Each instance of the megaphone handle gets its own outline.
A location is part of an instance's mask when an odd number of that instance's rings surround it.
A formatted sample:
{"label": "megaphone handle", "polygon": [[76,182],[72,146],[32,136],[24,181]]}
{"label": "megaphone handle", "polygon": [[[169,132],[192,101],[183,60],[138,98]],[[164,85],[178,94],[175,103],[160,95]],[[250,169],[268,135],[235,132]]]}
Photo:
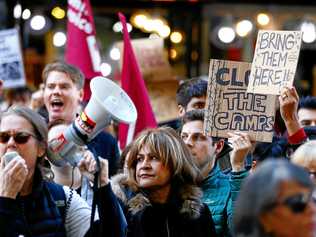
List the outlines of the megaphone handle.
{"label": "megaphone handle", "polygon": [[103,159],[103,158],[98,156],[94,156],[94,158],[96,162],[96,172],[100,172],[101,171],[101,167],[100,158]]}
{"label": "megaphone handle", "polygon": [[[96,207],[99,202],[99,198],[97,194],[99,179],[100,172],[98,171],[96,171],[94,175],[93,195],[92,205],[91,209],[90,226],[91,227],[93,227],[94,220],[96,209]],[[97,164],[97,169],[99,169],[100,163],[99,159],[98,158],[94,156],[96,160]]]}

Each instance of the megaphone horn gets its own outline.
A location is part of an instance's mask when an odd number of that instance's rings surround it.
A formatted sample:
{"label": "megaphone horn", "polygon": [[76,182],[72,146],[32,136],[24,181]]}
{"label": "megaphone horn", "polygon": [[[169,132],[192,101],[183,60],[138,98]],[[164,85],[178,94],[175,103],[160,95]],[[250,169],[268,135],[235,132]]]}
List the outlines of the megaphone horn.
{"label": "megaphone horn", "polygon": [[137,111],[132,101],[129,97],[117,84],[106,78],[98,76],[91,80],[90,85],[92,95],[90,100],[84,110],[76,120],[73,126],[72,132],[76,133],[75,143],[80,145],[85,144],[92,139],[111,122],[111,118],[119,122],[132,123],[136,121],[137,117]]}
{"label": "megaphone horn", "polygon": [[75,165],[77,161],[68,156],[75,157],[77,146],[82,146],[86,144],[90,141],[108,125],[109,125],[112,119],[113,119],[119,122],[130,123],[134,123],[137,118],[137,111],[132,101],[129,97],[117,84],[106,78],[98,76],[92,79],[90,83],[91,92],[92,92],[91,98],[86,107],[71,125],[67,127],[66,131],[63,134],[64,140],[63,145],[58,151],[54,152],[54,149],[51,149],[53,153],[52,157],[56,156],[50,161],[58,165],[64,165],[63,162],[59,162],[60,158],[66,160],[73,165]]}

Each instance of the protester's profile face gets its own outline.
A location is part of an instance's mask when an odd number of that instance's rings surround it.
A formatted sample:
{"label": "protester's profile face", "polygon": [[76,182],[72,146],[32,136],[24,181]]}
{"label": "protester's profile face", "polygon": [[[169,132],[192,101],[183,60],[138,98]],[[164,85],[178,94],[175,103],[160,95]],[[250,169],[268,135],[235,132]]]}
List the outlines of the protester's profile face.
{"label": "protester's profile face", "polygon": [[149,189],[149,190],[153,189],[155,190],[166,187],[170,186],[171,173],[170,168],[164,165],[164,164],[158,156],[154,154],[149,150],[148,146],[144,145],[140,150],[137,155],[136,160],[136,180],[140,188]]}
{"label": "protester's profile face", "polygon": [[44,90],[44,102],[49,114],[49,120],[51,121],[57,119],[63,119],[66,121],[73,121],[79,108],[80,102],[82,98],[82,91],[77,88],[75,84],[68,75],[62,72],[53,71],[48,74]]}
{"label": "protester's profile face", "polygon": [[311,190],[293,181],[284,181],[281,185],[279,191],[278,197],[273,207],[261,215],[260,219],[261,223],[264,228],[265,232],[272,233],[272,236],[279,237],[287,236],[304,237],[310,237],[314,236],[315,226],[315,218],[316,210],[314,202],[311,197]]}
{"label": "protester's profile face", "polygon": [[299,121],[302,126],[316,126],[316,109],[312,109],[302,108],[298,110],[298,117]]}
{"label": "protester's profile face", "polygon": [[3,117],[0,123],[0,157],[2,157],[5,153],[14,151],[18,152],[21,157],[25,160],[29,173],[30,178],[33,174],[36,166],[37,158],[43,155],[45,151],[36,138],[34,129],[30,122],[23,117],[16,115],[11,114]]}
{"label": "protester's profile face", "polygon": [[181,137],[184,142],[188,147],[190,149],[191,153],[195,159],[195,161],[199,168],[202,169],[215,159],[216,151],[216,145],[213,144],[213,142],[212,138],[204,135],[203,130],[203,121],[198,120],[194,121],[186,122],[183,126],[181,132]]}
{"label": "protester's profile face", "polygon": [[184,115],[186,112],[191,111],[197,109],[204,109],[205,107],[206,100],[206,96],[203,96],[199,97],[192,97],[188,104],[187,104],[186,108],[179,106],[179,115],[180,117]]}

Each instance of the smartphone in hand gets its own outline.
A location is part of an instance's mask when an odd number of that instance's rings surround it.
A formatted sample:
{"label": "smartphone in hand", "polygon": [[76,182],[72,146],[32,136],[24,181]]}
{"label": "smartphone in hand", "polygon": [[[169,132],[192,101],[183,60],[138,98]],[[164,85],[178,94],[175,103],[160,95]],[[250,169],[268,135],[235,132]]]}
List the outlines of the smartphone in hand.
{"label": "smartphone in hand", "polygon": [[10,151],[10,152],[5,153],[3,157],[5,164],[6,165],[13,159],[18,156],[18,157],[20,156],[18,152],[14,151]]}

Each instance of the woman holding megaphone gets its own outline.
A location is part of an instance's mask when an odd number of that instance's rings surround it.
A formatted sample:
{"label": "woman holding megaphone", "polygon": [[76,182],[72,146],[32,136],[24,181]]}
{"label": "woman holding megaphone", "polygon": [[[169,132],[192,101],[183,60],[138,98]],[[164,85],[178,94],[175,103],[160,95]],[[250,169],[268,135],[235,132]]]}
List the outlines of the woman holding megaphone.
{"label": "woman holding megaphone", "polygon": [[[120,216],[120,208],[114,198],[114,194],[112,193],[108,178],[103,179],[99,182],[97,195],[102,195],[103,198],[98,206],[99,217],[94,218],[93,226],[90,226],[91,209],[87,203],[74,191],[65,186],[61,186],[48,181],[41,166],[41,162],[45,156],[47,151],[47,126],[43,118],[37,113],[26,107],[12,107],[1,115],[0,124],[0,230],[0,236],[71,236],[75,237],[88,236],[123,236],[123,231],[121,227],[121,220],[123,223],[124,218]],[[118,217],[113,220],[112,216]],[[101,177],[107,177],[106,174]]]}

